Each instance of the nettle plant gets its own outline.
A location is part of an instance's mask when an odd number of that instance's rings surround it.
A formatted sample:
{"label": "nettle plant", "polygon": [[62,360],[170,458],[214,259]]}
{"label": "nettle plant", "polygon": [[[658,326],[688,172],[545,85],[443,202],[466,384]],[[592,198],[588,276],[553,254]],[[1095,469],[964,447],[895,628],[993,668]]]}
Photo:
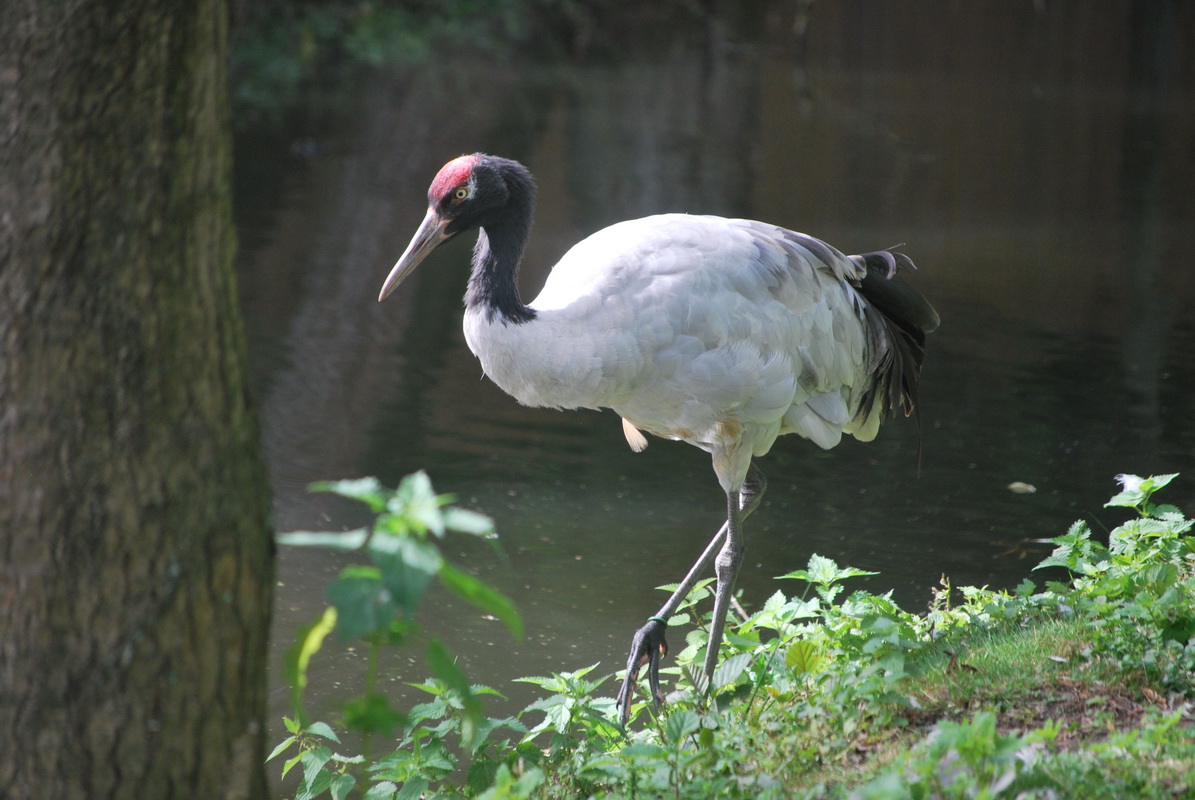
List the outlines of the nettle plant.
{"label": "nettle plant", "polygon": [[[401,782],[408,796],[417,797],[429,783],[455,771],[456,759],[445,744],[449,731],[456,735],[463,751],[476,751],[499,722],[485,718],[479,697],[494,690],[471,685],[445,645],[434,636],[426,640],[425,661],[432,678],[415,686],[431,695],[431,700],[404,713],[392,708],[386,695],[377,689],[379,652],[382,647],[408,644],[423,638],[414,617],[428,588],[434,581],[505,624],[516,639],[522,635],[522,623],[511,601],[491,586],[447,562],[437,543],[451,531],[491,539],[496,537],[489,517],[450,505],[452,497],[435,493],[427,474],[419,472],[404,478],[397,490],[386,490],[373,478],[313,485],[312,489],[332,492],[365,503],[376,517],[370,527],[342,533],[298,532],[279,535],[281,544],[359,552],[369,563],[346,566],[327,590],[328,607],[318,620],[300,629],[285,658],[285,675],[292,688],[292,715],[284,720],[291,735],[276,747],[269,759],[297,750],[283,765],[283,776],[300,764],[303,776],[296,797],[311,798],[327,793],[338,800],[354,789],[363,771],[372,785],[363,796],[376,800],[395,796]],[[333,630],[344,640],[363,641],[368,649],[363,692],[342,707],[344,728],[361,736],[364,754],[350,757],[332,751],[340,739],[328,723],[309,720],[303,704],[309,664]],[[399,728],[412,753],[373,760],[371,754],[374,737],[391,735]],[[436,735],[424,735],[430,720],[436,723]]]}
{"label": "nettle plant", "polygon": [[[423,636],[414,620],[425,591],[435,580],[521,635],[520,619],[507,597],[448,562],[437,544],[450,532],[494,538],[489,519],[452,506],[450,497],[435,494],[426,475],[417,472],[391,492],[371,479],[320,485],[367,504],[377,517],[369,528],[342,534],[296,533],[280,537],[284,544],[359,551],[369,564],[347,566],[328,590],[329,609],[301,631],[286,658],[294,713],[285,720],[290,734],[270,757],[287,756],[282,772],[302,767],[297,800],[328,795],[337,800],[354,791],[368,800],[414,800],[421,797],[542,798],[619,794],[697,798],[790,796],[790,789],[829,764],[842,763],[904,721],[913,701],[910,678],[943,643],[970,630],[1040,616],[1081,614],[1100,627],[1088,654],[1146,674],[1151,680],[1190,695],[1195,664],[1195,547],[1187,535],[1193,523],[1171,506],[1155,504],[1151,497],[1175,476],[1121,477],[1125,488],[1106,505],[1132,509],[1136,516],[1110,532],[1107,546],[1098,543],[1082,521],[1053,541],[1057,549],[1039,566],[1067,568],[1071,581],[1053,582],[1041,593],[1027,580],[1012,593],[969,587],[954,591],[944,579],[926,614],[909,614],[887,595],[846,589],[846,582],[870,574],[813,554],[806,568],[779,577],[799,583],[797,595],[777,591],[752,613],[742,612],[722,642],[718,668],[708,686],[701,666],[708,637],[709,582],[698,584],[668,622],[674,633],[689,628],[672,667],[663,671],[673,682],[659,709],[642,694],[625,729],[620,723],[609,674],[595,673],[598,665],[521,680],[541,688],[546,695],[511,718],[485,715],[481,699],[499,692],[470,682],[441,641]],[[936,780],[935,764],[975,750],[969,774],[981,785],[1000,785],[1024,778],[1022,747],[1036,743],[994,734],[987,719],[943,726],[933,746],[915,757],[929,766],[888,774],[872,788]],[[363,754],[343,756],[336,728],[308,718],[301,704],[310,662],[330,633],[368,645],[364,692],[344,705],[338,727],[361,736]],[[401,712],[377,689],[378,653],[382,647],[423,643],[429,679],[412,685],[428,698]],[[375,758],[373,745],[384,736],[389,752]]]}
{"label": "nettle plant", "polygon": [[1177,475],[1171,474],[1143,478],[1132,475],[1118,475],[1122,490],[1104,505],[1133,509],[1137,515],[1109,532],[1107,547],[1094,540],[1086,522],[1076,521],[1065,535],[1052,540],[1057,549],[1037,567],[1064,567],[1074,574],[1070,584],[1051,583],[1047,586],[1055,595],[1067,595],[1079,610],[1088,614],[1097,630],[1092,654],[1112,658],[1125,671],[1142,670],[1147,677],[1171,689],[1189,693],[1190,676],[1195,667],[1195,540],[1188,535],[1194,523],[1172,505],[1153,503],[1153,494],[1170,483]]}

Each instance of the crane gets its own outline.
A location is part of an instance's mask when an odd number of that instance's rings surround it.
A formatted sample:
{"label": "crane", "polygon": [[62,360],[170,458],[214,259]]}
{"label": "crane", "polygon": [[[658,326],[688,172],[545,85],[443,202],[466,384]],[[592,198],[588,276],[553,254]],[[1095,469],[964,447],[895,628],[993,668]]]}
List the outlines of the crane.
{"label": "crane", "polygon": [[571,248],[553,268],[536,300],[524,305],[516,281],[534,213],[535,182],[527,168],[513,160],[477,153],[452,159],[440,169],[429,187],[426,216],[381,287],[379,302],[392,292],[432,250],[460,233],[479,228],[465,297],[464,334],[489,379],[524,405],[561,409],[610,408],[620,415],[627,442],[635,451],[647,446],[644,431],[662,438],[685,441],[708,452],[727,502],[727,518],[669,600],[634,635],[618,703],[623,725],[629,720],[634,685],[646,664],[652,700],[662,703],[657,669],[667,651],[666,622],[712,561],[716,578],[714,609],[704,664],[708,690],[715,668],[735,579],[744,556],[743,521],[760,503],[767,481],[752,460],[767,453],[779,435],[795,433],[828,450],[846,433],[866,442],[874,438],[885,415],[914,411],[927,331],[936,329],[940,318],[930,304],[896,274],[915,267],[905,254],[891,250],[848,256],[816,238],[759,221],[665,213],[617,223],[594,233]]}

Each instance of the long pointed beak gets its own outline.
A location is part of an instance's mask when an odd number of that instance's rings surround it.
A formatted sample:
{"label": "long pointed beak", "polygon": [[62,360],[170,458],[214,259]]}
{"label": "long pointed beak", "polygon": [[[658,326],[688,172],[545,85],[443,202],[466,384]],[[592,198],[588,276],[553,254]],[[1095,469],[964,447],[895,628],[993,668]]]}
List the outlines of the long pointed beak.
{"label": "long pointed beak", "polygon": [[445,230],[447,222],[438,215],[434,209],[429,208],[425,218],[404,252],[390,272],[382,287],[378,298],[380,302],[400,284],[428,254],[451,236]]}

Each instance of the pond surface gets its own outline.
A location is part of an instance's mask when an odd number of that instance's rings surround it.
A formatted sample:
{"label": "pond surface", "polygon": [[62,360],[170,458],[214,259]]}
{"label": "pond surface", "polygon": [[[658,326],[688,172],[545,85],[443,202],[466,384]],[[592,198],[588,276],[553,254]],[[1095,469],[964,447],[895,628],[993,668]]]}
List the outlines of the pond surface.
{"label": "pond surface", "polygon": [[[376,475],[390,485],[416,469],[428,470],[437,489],[496,519],[502,553],[465,539],[449,541],[449,555],[509,594],[525,619],[526,638],[515,643],[501,625],[437,593],[421,621],[460,655],[471,678],[509,694],[512,713],[534,696],[508,679],[601,664],[609,672],[621,666],[632,632],[665,598],[653,587],[679,579],[720,523],[724,501],[705,453],[658,439],[641,455],[629,451],[613,412],[560,412],[522,407],[484,379],[460,332],[461,304],[472,239],[444,246],[384,304],[375,302],[379,286],[423,216],[426,187],[443,161],[479,149],[522,160],[539,178],[540,207],[523,271],[524,297],[533,297],[553,263],[574,241],[617,220],[670,210],[758,218],[808,233],[853,253],[902,243],[921,269],[911,280],[941,312],[942,329],[931,337],[921,390],[922,457],[913,420],[890,420],[874,443],[847,441],[828,453],[795,436],[782,439],[760,465],[771,481],[764,504],[747,524],[748,555],[738,582],[746,606],[760,603],[815,552],[880,575],[856,582],[920,610],[943,574],[957,585],[1016,586],[1076,518],[1109,528],[1122,517],[1104,507],[1118,473],[1187,472],[1167,493],[1169,501],[1195,509],[1195,65],[1187,6],[937,2],[857,4],[818,2],[806,19],[794,3],[768,3],[741,19],[710,18],[612,58],[444,60],[331,87],[337,110],[314,104],[285,134],[245,131],[237,144],[243,287],[255,386],[281,530],[340,530],[363,523],[357,508],[305,490],[313,480]],[[320,613],[325,586],[344,562],[326,554],[283,549],[279,564],[274,664],[301,623]],[[312,668],[316,706],[356,688],[357,654],[333,649]],[[414,651],[385,665],[394,686],[426,676]],[[278,677],[273,719],[286,712],[286,691]],[[1010,491],[1013,481],[1036,487],[1032,494]]]}

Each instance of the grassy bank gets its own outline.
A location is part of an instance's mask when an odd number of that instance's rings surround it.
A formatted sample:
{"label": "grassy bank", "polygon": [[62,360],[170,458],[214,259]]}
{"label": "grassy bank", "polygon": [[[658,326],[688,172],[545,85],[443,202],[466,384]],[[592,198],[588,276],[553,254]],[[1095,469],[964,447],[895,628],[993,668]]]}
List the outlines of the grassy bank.
{"label": "grassy bank", "polygon": [[[444,561],[435,542],[451,528],[488,536],[485,520],[450,507],[417,475],[392,495],[367,481],[333,487],[370,504],[380,517],[372,530],[345,535],[294,534],[286,543],[361,548],[373,565],[350,568],[329,590],[330,612],[298,636],[289,664],[296,688],[292,734],[272,755],[300,775],[296,798],[528,797],[974,798],[1183,797],[1195,794],[1195,751],[1190,700],[1195,696],[1195,553],[1182,512],[1152,499],[1174,476],[1123,477],[1124,490],[1107,504],[1124,508],[1127,520],[1099,543],[1081,522],[1056,539],[1054,553],[1014,593],[942,585],[926,613],[908,613],[886,596],[848,589],[852,578],[865,574],[816,555],[727,637],[711,690],[700,673],[709,587],[697,587],[669,625],[690,630],[668,673],[672,688],[664,707],[638,702],[626,730],[618,724],[614,705],[615,677],[588,669],[524,679],[542,688],[542,698],[513,718],[487,718],[480,700],[495,690],[469,683],[441,644],[424,636],[413,621],[423,588],[435,579],[520,633],[517,613],[503,596]],[[427,703],[399,712],[368,683],[334,726],[306,719],[300,702],[307,666],[325,635],[336,627],[364,640],[373,653],[383,646],[421,646],[427,649]],[[337,754],[337,729],[361,733],[369,757]]]}

